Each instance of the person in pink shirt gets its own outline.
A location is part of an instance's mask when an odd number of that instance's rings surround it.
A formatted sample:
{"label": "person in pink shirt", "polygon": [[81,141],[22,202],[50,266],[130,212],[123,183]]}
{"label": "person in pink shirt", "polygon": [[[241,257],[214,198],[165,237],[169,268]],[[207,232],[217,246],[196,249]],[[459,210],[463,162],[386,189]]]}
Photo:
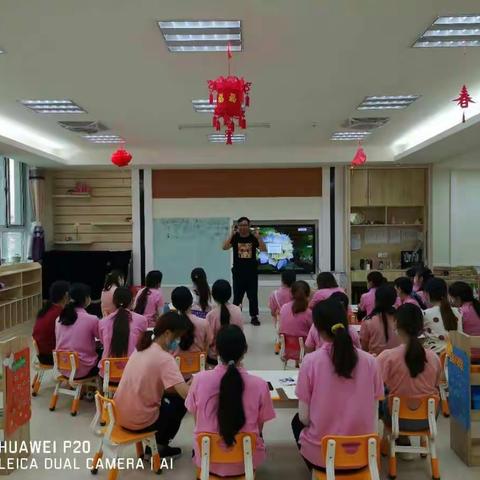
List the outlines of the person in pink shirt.
{"label": "person in pink shirt", "polygon": [[313,323],[312,316],[312,312],[308,305],[310,294],[310,288],[307,282],[301,280],[295,282],[292,286],[292,290],[293,300],[283,305],[280,311],[279,330],[280,334],[297,337],[301,337],[305,340]]}
{"label": "person in pink shirt", "polygon": [[325,452],[321,448],[321,440],[326,435],[362,435],[376,432],[376,402],[383,397],[384,390],[379,368],[374,357],[366,352],[355,348],[347,329],[347,317],[345,309],[338,301],[329,299],[316,305],[313,310],[313,322],[324,342],[323,346],[314,352],[306,355],[300,367],[296,390],[299,401],[299,411],[292,420],[292,429],[301,454],[309,468],[315,467],[321,470],[325,465]]}
{"label": "person in pink shirt", "polygon": [[452,298],[454,306],[459,307],[462,315],[463,320],[462,322],[463,332],[472,336],[480,336],[480,303],[474,296],[473,290],[471,286],[464,282],[458,281],[450,285],[449,290],[449,296]]}
{"label": "person in pink shirt", "polygon": [[[114,312],[102,319],[99,323],[99,338],[104,347],[103,352],[102,359],[112,357],[118,358],[123,357],[128,357],[133,353],[140,335],[147,330],[148,323],[145,317],[129,310],[132,300],[132,293],[127,287],[118,287],[113,296]],[[103,366],[100,362],[100,375],[103,376]]]}
{"label": "person in pink shirt", "polygon": [[171,298],[173,306],[179,314],[185,317],[188,327],[182,336],[177,350],[173,352],[175,356],[184,352],[203,352],[207,353],[212,341],[212,335],[209,324],[206,319],[199,318],[191,313],[191,309],[193,302],[193,298],[189,289],[185,286],[181,286],[176,288],[172,291]]}
{"label": "person in pink shirt", "polygon": [[397,298],[394,305],[396,309],[397,308],[406,303],[410,303],[415,305],[421,308],[419,301],[422,301],[417,294],[413,290],[413,285],[411,281],[408,277],[400,277],[394,280],[394,286],[397,294]]}
{"label": "person in pink shirt", "polygon": [[362,321],[360,331],[360,340],[363,350],[376,355],[380,354],[384,350],[393,348],[399,345],[400,341],[395,328],[394,314],[395,310],[394,305],[397,295],[395,289],[388,285],[384,285],[376,289],[375,296],[375,307],[371,315]]}
{"label": "person in pink shirt", "polygon": [[102,316],[105,317],[110,314],[116,309],[113,302],[113,296],[116,288],[120,287],[124,285],[124,277],[122,272],[118,270],[113,270],[107,274],[105,281],[104,287],[101,293],[101,306]]}
{"label": "person in pink shirt", "polygon": [[243,330],[244,323],[244,319],[241,308],[229,302],[232,295],[232,289],[230,283],[226,280],[219,279],[212,285],[212,294],[213,298],[218,305],[208,313],[206,319],[209,325],[211,336],[211,342],[208,357],[208,364],[217,365],[216,337],[220,329],[227,325],[231,324],[236,325]]}
{"label": "person in pink shirt", "polygon": [[169,352],[176,349],[179,337],[188,329],[186,318],[173,311],[161,315],[154,328],[153,333],[149,331],[144,332],[140,338],[137,347],[129,359],[126,366],[114,397],[119,424],[126,429],[136,432],[156,431],[155,435],[159,452],[162,458],[177,457],[181,454],[181,449],[169,446],[170,441],[174,438],[178,431],[186,411],[184,403],[189,387],[185,382],[176,362]]}
{"label": "person in pink shirt", "polygon": [[416,269],[413,286],[417,287],[413,289],[413,293],[417,295],[415,297],[418,302],[421,309],[425,310],[431,306],[428,301],[428,298],[426,294],[425,289],[426,285],[430,279],[434,278],[432,271],[428,268],[423,266]]}
{"label": "person in pink shirt", "polygon": [[269,298],[269,307],[270,311],[275,323],[283,305],[293,300],[291,289],[292,286],[296,280],[296,275],[295,271],[291,270],[284,270],[281,275],[281,287],[277,289],[272,292]]}
{"label": "person in pink shirt", "polygon": [[310,301],[309,306],[312,310],[315,305],[321,301],[325,300],[330,297],[333,293],[338,292],[343,292],[344,294],[344,289],[339,287],[337,282],[334,276],[331,272],[320,272],[317,277],[317,291],[313,295]]}
{"label": "person in pink shirt", "polygon": [[[423,331],[423,314],[420,308],[412,304],[405,304],[398,309],[395,314],[397,328],[401,343],[398,347],[384,351],[376,358],[382,373],[383,380],[390,394],[405,397],[418,398],[430,395],[439,395],[438,388],[442,370],[440,361],[436,353],[429,349],[424,348],[418,337]],[[426,421],[400,421],[400,428],[404,430],[422,430],[428,427],[428,420]],[[384,420],[389,424],[391,420],[387,402],[385,402],[384,411]]]}
{"label": "person in pink shirt", "polygon": [[381,272],[376,271],[368,272],[367,279],[367,284],[368,292],[361,295],[360,301],[358,307],[357,318],[361,320],[366,316],[370,316],[375,306],[375,292],[377,288],[384,284],[386,280]]}
{"label": "person in pink shirt", "polygon": [[191,273],[192,287],[191,291],[193,298],[192,312],[198,317],[205,319],[208,313],[212,308],[211,301],[211,293],[207,278],[206,271],[202,268],[198,267],[193,269]]}
{"label": "person in pink shirt", "polygon": [[[99,356],[96,350],[96,339],[98,336],[99,319],[94,315],[88,314],[85,309],[88,307],[91,301],[90,296],[90,288],[86,285],[80,283],[72,284],[69,292],[70,302],[65,306],[57,320],[55,328],[56,345],[55,349],[62,351],[74,351],[78,353],[79,360],[79,364],[74,378],[81,378],[95,376],[99,373],[97,365]],[[68,375],[68,372],[61,371],[61,373]]]}
{"label": "person in pink shirt", "polygon": [[164,275],[160,271],[154,270],[148,273],[146,277],[146,286],[137,293],[134,304],[134,312],[146,316],[149,326],[150,327],[154,327],[158,318],[161,313],[164,306],[164,300],[162,291],[160,287]]}
{"label": "person in pink shirt", "polygon": [[[235,443],[235,436],[240,432],[254,433],[256,439],[253,454],[253,465],[256,470],[266,458],[266,450],[262,435],[263,425],[276,417],[268,385],[264,380],[248,373],[241,363],[247,349],[247,343],[242,330],[237,325],[226,325],[217,334],[216,345],[221,363],[214,369],[198,373],[194,378],[185,403],[187,410],[195,416],[194,439],[194,462],[197,467],[201,467],[201,458],[195,435],[202,432],[219,434],[227,448]],[[244,474],[244,463],[210,463],[210,473],[220,477],[239,476]]]}

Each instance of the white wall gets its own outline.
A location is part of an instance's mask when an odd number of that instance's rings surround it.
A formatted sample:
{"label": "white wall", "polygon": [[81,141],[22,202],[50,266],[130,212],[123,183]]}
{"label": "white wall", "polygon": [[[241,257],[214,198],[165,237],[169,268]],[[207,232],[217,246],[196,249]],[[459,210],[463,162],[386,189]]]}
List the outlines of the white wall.
{"label": "white wall", "polygon": [[480,250],[479,246],[480,232],[480,169],[474,169],[456,168],[455,161],[434,167],[432,173],[432,253],[433,265],[449,265],[454,266],[469,265],[480,266]]}

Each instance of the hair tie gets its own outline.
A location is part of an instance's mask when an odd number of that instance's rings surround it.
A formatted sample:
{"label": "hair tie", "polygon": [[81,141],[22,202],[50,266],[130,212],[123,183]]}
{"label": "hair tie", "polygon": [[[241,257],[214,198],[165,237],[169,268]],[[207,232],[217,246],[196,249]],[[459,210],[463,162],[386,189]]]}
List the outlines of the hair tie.
{"label": "hair tie", "polygon": [[228,363],[228,366],[233,366],[235,365],[235,361],[234,360],[230,360]]}
{"label": "hair tie", "polygon": [[337,323],[331,327],[331,332],[334,333],[339,329],[345,329],[345,326],[341,323]]}

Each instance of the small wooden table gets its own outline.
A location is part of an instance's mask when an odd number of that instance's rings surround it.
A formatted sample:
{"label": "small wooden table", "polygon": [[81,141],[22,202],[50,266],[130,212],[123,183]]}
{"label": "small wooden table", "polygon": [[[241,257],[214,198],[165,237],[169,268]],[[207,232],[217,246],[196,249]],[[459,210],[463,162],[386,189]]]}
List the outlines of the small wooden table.
{"label": "small wooden table", "polygon": [[298,370],[249,370],[249,373],[259,377],[266,381],[274,389],[270,391],[273,402],[275,408],[298,408],[298,399],[295,393],[295,389],[298,377]]}

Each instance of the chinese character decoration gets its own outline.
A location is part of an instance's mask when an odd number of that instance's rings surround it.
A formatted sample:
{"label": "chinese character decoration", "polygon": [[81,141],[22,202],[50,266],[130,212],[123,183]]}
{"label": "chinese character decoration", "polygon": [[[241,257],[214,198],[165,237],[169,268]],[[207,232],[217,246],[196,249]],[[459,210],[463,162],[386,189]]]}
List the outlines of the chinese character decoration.
{"label": "chinese character decoration", "polygon": [[362,145],[359,145],[353,159],[351,163],[352,167],[351,168],[357,167],[362,165],[366,163],[367,157],[365,152],[361,146]]}
{"label": "chinese character decoration", "polygon": [[209,101],[212,105],[216,99],[216,102],[212,123],[212,125],[218,132],[221,128],[222,121],[225,128],[226,144],[232,144],[232,135],[235,129],[235,121],[237,121],[239,128],[246,129],[245,108],[250,105],[249,93],[251,86],[251,82],[247,82],[242,78],[230,74],[230,60],[232,56],[230,47],[227,50],[227,56],[229,64],[228,77],[221,76],[213,80],[208,80],[209,96]]}
{"label": "chinese character decoration", "polygon": [[[452,101],[456,101],[459,106],[464,110],[468,108],[470,103],[475,103],[475,102],[471,97],[465,85],[464,84],[459,95],[460,96],[455,99]],[[463,111],[462,120],[463,123],[465,123],[465,111]]]}
{"label": "chinese character decoration", "polygon": [[132,155],[123,147],[121,147],[121,148],[117,150],[112,154],[111,159],[112,163],[117,166],[120,167],[124,167],[128,165],[132,159]]}

